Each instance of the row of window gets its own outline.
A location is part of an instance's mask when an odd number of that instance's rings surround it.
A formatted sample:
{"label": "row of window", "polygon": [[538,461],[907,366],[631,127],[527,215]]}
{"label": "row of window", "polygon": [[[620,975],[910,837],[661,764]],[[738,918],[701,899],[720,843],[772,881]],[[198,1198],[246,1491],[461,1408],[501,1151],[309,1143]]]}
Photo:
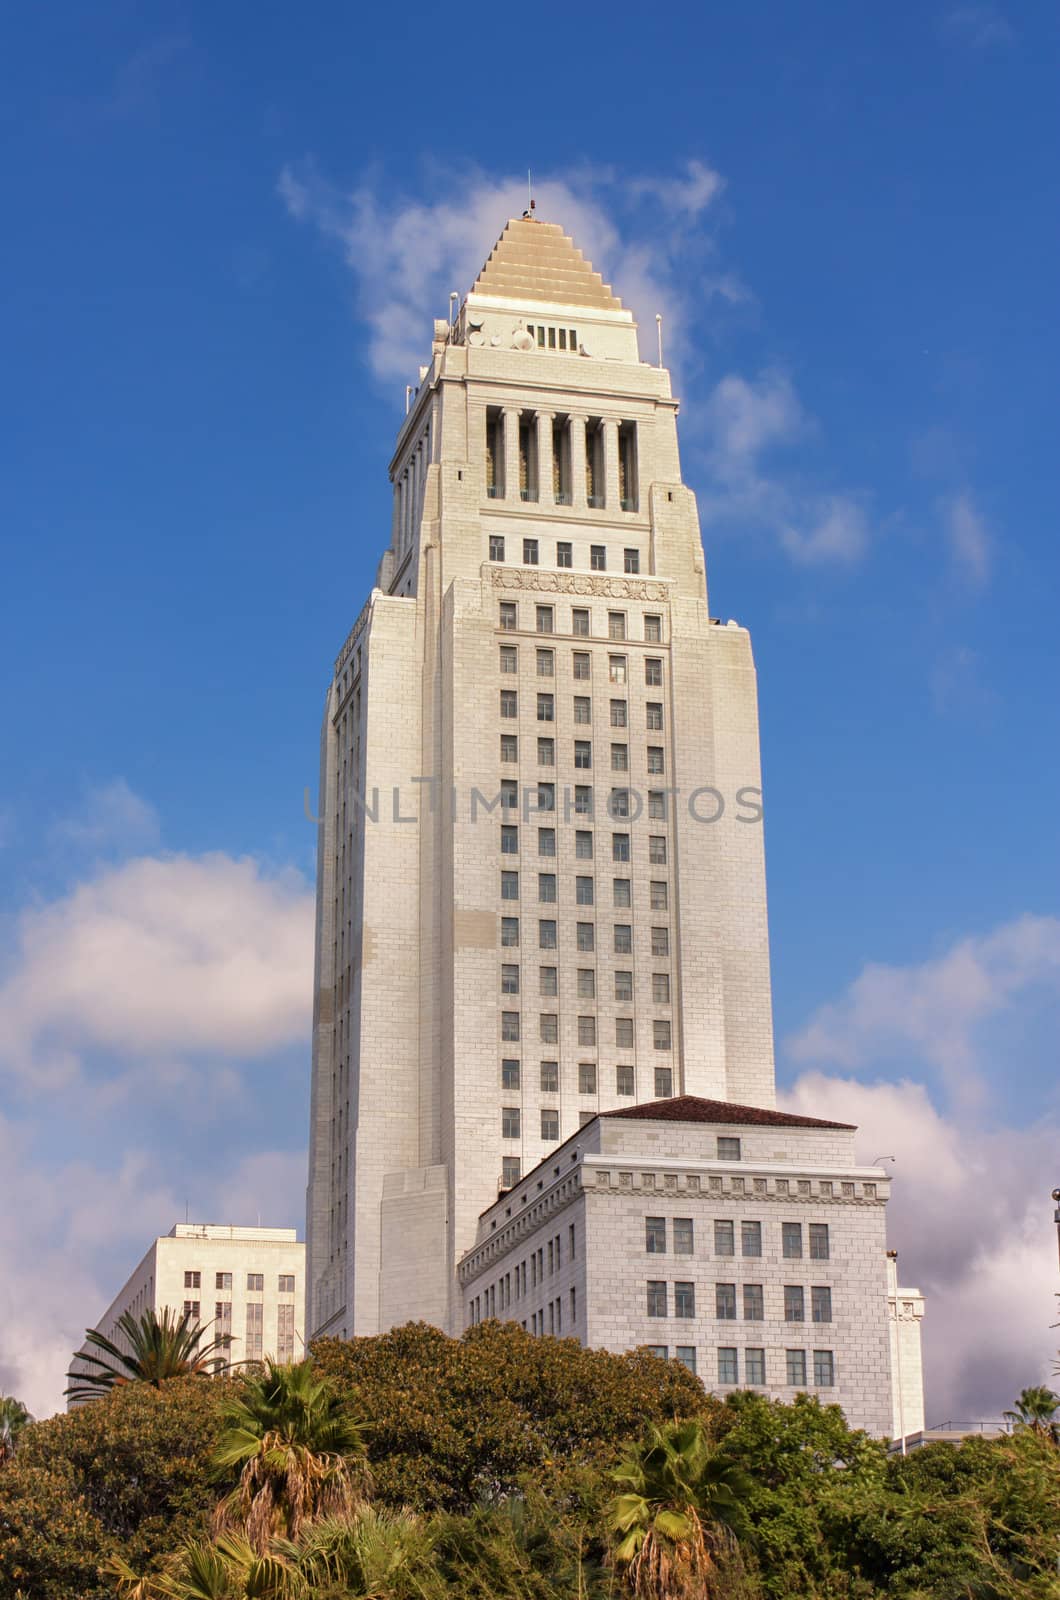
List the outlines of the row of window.
{"label": "row of window", "polygon": [[[544,1244],[531,1251],[528,1257],[500,1276],[497,1282],[469,1301],[468,1314],[469,1320],[473,1325],[483,1320],[494,1317],[533,1292],[538,1286],[560,1269],[563,1264],[562,1233],[557,1233]],[[570,1223],[567,1230],[567,1260],[573,1262],[576,1256],[576,1224]],[[572,1319],[574,1312],[574,1301],[572,1297]]]}
{"label": "row of window", "polygon": [[[538,1037],[541,1043],[557,1043],[559,1036],[559,1013],[540,1013],[538,1019]],[[521,1038],[521,1012],[501,1011],[501,1039],[505,1042],[519,1042]],[[652,1019],[652,1040],[654,1050],[669,1051],[672,1047],[672,1029],[669,1019]],[[595,1047],[597,1043],[597,1029],[595,1015],[580,1015],[577,1019],[578,1045]],[[622,1048],[632,1048],[632,1044],[618,1046]]]}
{"label": "row of window", "polygon": [[[765,1286],[760,1283],[714,1283],[715,1301],[714,1315],[716,1320],[737,1320],[738,1298],[742,1299],[743,1320],[748,1321],[765,1321]],[[805,1322],[807,1305],[804,1285],[784,1285],[783,1290],[783,1313],[785,1322]],[[695,1284],[690,1281],[676,1281],[673,1286],[673,1316],[682,1320],[696,1316]],[[663,1280],[647,1280],[647,1315],[656,1319],[669,1316],[669,1284]],[[828,1323],[832,1322],[832,1291],[829,1286],[815,1285],[810,1287],[810,1309],[812,1323]],[[742,1288],[742,1296],[738,1296],[738,1287]]]}
{"label": "row of window", "polygon": [[[548,635],[556,633],[556,607],[547,603],[534,603],[534,627],[537,634]],[[584,607],[572,607],[569,633],[574,637],[591,637],[591,609]],[[517,631],[519,626],[518,617],[518,601],[501,600],[499,604],[499,626],[501,631]],[[632,637],[627,631],[627,613],[620,611],[608,611],[608,637],[613,640],[625,640]],[[644,642],[662,642],[662,617],[657,614],[645,614],[644,619]],[[583,654],[586,664],[591,660],[588,652],[574,652],[574,677],[590,677],[590,670],[578,671],[578,656]],[[660,660],[655,663],[659,674],[658,678],[646,678],[647,682],[662,682]]]}
{"label": "row of window", "polygon": [[[748,1347],[743,1350],[743,1382],[749,1387],[764,1387],[767,1382],[766,1350],[761,1347]],[[727,1386],[740,1384],[740,1350],[736,1347],[719,1347],[716,1352],[717,1384]],[[806,1389],[808,1372],[807,1351],[798,1349],[787,1349],[784,1353],[785,1360],[783,1381],[788,1387]],[[830,1388],[835,1386],[835,1360],[833,1351],[814,1349],[812,1353],[813,1385],[819,1388]],[[698,1371],[696,1347],[677,1345],[675,1349],[675,1359],[689,1368],[694,1373]],[[665,1345],[648,1345],[648,1352],[663,1359],[669,1359],[669,1347]]]}
{"label": "row of window", "polygon": [[[536,721],[551,723],[556,720],[556,696],[551,692],[538,692],[536,698]],[[499,713],[501,720],[516,720],[519,714],[518,693],[516,689],[501,689],[499,696]],[[576,725],[588,725],[592,719],[591,699],[587,696],[574,696],[573,701],[573,717]],[[622,729],[628,728],[628,701],[614,698],[610,703],[610,719],[612,727]],[[651,731],[661,731],[663,727],[663,706],[661,702],[646,702],[646,727]],[[582,745],[586,756],[591,748],[589,741],[583,739]],[[591,764],[587,759],[585,765]]]}
{"label": "row of window", "polygon": [[[545,1142],[558,1142],[560,1138],[560,1114],[558,1108],[541,1108],[540,1113],[540,1139]],[[502,1107],[502,1137],[514,1139],[522,1138],[522,1120],[521,1109],[517,1107]],[[654,1099],[672,1098],[673,1090],[672,1068],[656,1068],[653,1075]],[[620,1095],[633,1095],[635,1091],[635,1070],[633,1066],[616,1067],[616,1092]],[[504,1157],[505,1175],[504,1186],[509,1187],[520,1179],[521,1170],[518,1158]],[[591,1120],[595,1111],[579,1111],[579,1127]],[[582,1093],[596,1093],[594,1088],[582,1087],[581,1076],[578,1090]],[[579,1063],[579,1075],[585,1067],[593,1064]]]}
{"label": "row of window", "polygon": [[[695,1253],[694,1221],[690,1218],[669,1218],[674,1255],[691,1255]],[[804,1254],[804,1225],[799,1222],[781,1222],[781,1251],[784,1259],[802,1259]],[[645,1218],[645,1249],[648,1254],[667,1254],[668,1218],[650,1216]],[[736,1253],[736,1223],[730,1219],[715,1219],[713,1223],[714,1256],[733,1257]],[[761,1221],[744,1219],[740,1223],[740,1252],[743,1257],[757,1258],[762,1256],[763,1230]],[[830,1260],[830,1232],[828,1223],[808,1223],[808,1259],[815,1260]],[[739,1160],[740,1140],[718,1138],[718,1159]]]}
{"label": "row of window", "polygon": [[[523,537],[522,542],[522,561],[524,565],[539,566],[541,557],[541,541],[535,537]],[[489,561],[500,563],[506,561],[506,535],[496,534],[489,535]],[[568,541],[556,541],[555,567],[570,569],[573,565],[573,544]],[[605,545],[595,544],[590,546],[590,571],[607,571],[607,549]],[[626,574],[635,575],[641,572],[639,549],[627,547],[623,551],[623,570]]]}
{"label": "row of window", "polygon": [[[264,1292],[264,1274],[248,1272],[246,1276],[246,1287],[248,1292]],[[202,1274],[200,1270],[185,1270],[184,1275],[184,1289],[197,1289],[201,1288]],[[278,1293],[293,1293],[295,1288],[295,1274],[278,1274]],[[232,1291],[233,1283],[233,1274],[229,1272],[215,1272],[215,1289]]]}
{"label": "row of window", "polygon": [[[638,790],[616,787],[609,791],[605,805],[605,813],[609,820],[638,820],[643,810],[643,797]],[[524,822],[537,814],[557,811],[557,784],[551,780],[524,786],[522,797]],[[571,816],[595,819],[593,785],[576,785],[572,788],[563,786],[563,818],[569,822]],[[517,779],[500,779],[498,796],[490,803],[476,791],[472,791],[472,818],[477,814],[475,808],[476,798],[485,803],[489,812],[499,803],[502,812],[518,811],[520,803],[519,785]],[[649,816],[665,818],[666,791],[649,792],[649,807],[657,805],[659,810],[649,810]],[[554,848],[542,853],[556,854]]]}
{"label": "row of window", "polygon": [[[558,948],[558,925],[554,919],[538,919],[538,949],[554,950]],[[582,954],[595,953],[595,923],[577,922],[575,931],[576,951]],[[633,954],[632,924],[613,924],[613,950],[615,954]],[[666,957],[669,953],[669,930],[665,927],[651,927],[651,955]],[[519,918],[501,918],[501,942],[503,947],[516,947],[519,943]],[[616,999],[628,997],[616,989]],[[616,975],[616,985],[621,977],[624,983],[625,973]]]}
{"label": "row of window", "polygon": [[[654,1005],[669,1005],[671,992],[669,973],[652,973],[651,978],[651,998]],[[596,999],[596,973],[594,968],[579,968],[576,972],[576,991],[579,998]],[[538,969],[538,993],[547,996],[556,996],[558,992],[558,967],[541,965]],[[505,963],[501,967],[501,994],[518,994],[520,990],[520,970],[518,966]],[[618,1018],[616,1022],[615,1044],[621,1048],[631,1048],[633,1032],[633,1018]],[[632,998],[632,974],[623,973],[621,977],[630,979],[629,993],[615,997],[622,999]]]}
{"label": "row of window", "polygon": [[[560,1086],[558,1060],[539,1062],[539,1087],[542,1094],[558,1094]],[[522,1068],[519,1059],[503,1058],[501,1065],[502,1088],[509,1091],[521,1090]],[[579,1094],[596,1094],[599,1070],[597,1063],[579,1062],[578,1067]],[[618,1065],[615,1069],[615,1093],[620,1096],[632,1096],[635,1092],[635,1069],[633,1065]],[[672,1072],[670,1068],[655,1068],[655,1090],[657,1098],[668,1098],[671,1092]],[[546,1131],[546,1113],[542,1112],[541,1127],[543,1140],[559,1136]],[[631,1043],[621,1048],[633,1048]]]}
{"label": "row of window", "polygon": [[[261,1302],[247,1304],[245,1315],[245,1334],[242,1358],[249,1360],[261,1360],[263,1353],[264,1325],[264,1307]],[[276,1355],[279,1362],[291,1362],[294,1357],[295,1326],[294,1321],[295,1309],[293,1304],[280,1304],[277,1308],[277,1320]],[[224,1301],[215,1303],[216,1336],[232,1335],[232,1301]],[[182,1310],[196,1322],[201,1322],[201,1301],[185,1299]],[[217,1274],[218,1277],[231,1277],[231,1274]]]}
{"label": "row of window", "polygon": [[[630,771],[629,745],[623,742],[610,744],[610,771],[625,773]],[[518,763],[519,758],[519,736],[512,734],[500,734],[499,759],[502,764]],[[554,737],[538,737],[536,744],[537,765],[552,767],[556,765],[556,743]],[[593,768],[592,745],[589,740],[575,740],[573,746],[573,764],[575,769],[588,770]],[[648,746],[646,754],[646,770],[650,775],[662,774],[665,769],[664,748]],[[554,803],[547,805],[539,805],[539,809],[554,809]]]}
{"label": "row of window", "polygon": [[[593,906],[596,902],[594,876],[576,874],[574,878],[574,904],[582,906]],[[558,901],[558,874],[540,871],[537,875],[537,902],[550,904]],[[516,901],[520,899],[520,872],[513,869],[502,869],[500,873],[500,897],[502,901]],[[649,880],[649,896],[648,903],[650,910],[662,912],[669,909],[668,880]],[[631,878],[612,878],[612,906],[622,909],[632,907]]]}
{"label": "row of window", "polygon": [[[574,850],[575,859],[594,860],[595,850],[593,830],[579,829],[575,831]],[[627,832],[611,833],[611,860],[617,863],[631,861],[631,835]],[[668,848],[666,835],[648,835],[648,859],[650,865],[668,865]],[[500,836],[501,854],[519,854],[519,829],[517,824],[502,824]],[[554,828],[539,828],[538,833],[538,854],[551,857],[556,855],[556,833]],[[664,796],[660,794],[658,799],[663,800]]]}

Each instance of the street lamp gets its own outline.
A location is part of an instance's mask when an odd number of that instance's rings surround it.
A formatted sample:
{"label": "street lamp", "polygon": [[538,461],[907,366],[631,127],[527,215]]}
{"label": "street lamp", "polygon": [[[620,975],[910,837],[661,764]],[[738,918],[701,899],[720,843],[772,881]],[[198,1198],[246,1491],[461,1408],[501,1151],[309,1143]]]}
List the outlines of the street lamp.
{"label": "street lamp", "polygon": [[1054,1219],[1057,1229],[1058,1251],[1058,1259],[1060,1259],[1060,1188],[1054,1188],[1051,1195],[1055,1205],[1054,1215]]}

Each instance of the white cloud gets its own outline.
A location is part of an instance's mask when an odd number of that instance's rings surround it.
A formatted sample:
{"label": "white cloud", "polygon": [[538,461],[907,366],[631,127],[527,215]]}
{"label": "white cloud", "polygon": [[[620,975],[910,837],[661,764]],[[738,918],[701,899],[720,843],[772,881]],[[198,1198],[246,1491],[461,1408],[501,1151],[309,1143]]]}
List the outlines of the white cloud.
{"label": "white cloud", "polygon": [[292,872],[267,877],[255,861],[214,854],[202,856],[143,857],[102,869],[63,898],[20,914],[0,991],[0,1064],[34,1085],[70,1083],[93,1050],[152,1071],[160,1059],[210,1052],[237,1057],[269,1052],[309,1033],[314,897],[302,876]]}
{"label": "white cloud", "polygon": [[[526,180],[521,176],[494,176],[477,169],[444,175],[446,199],[425,202],[384,193],[380,184],[368,179],[343,195],[308,166],[282,170],[277,188],[291,215],[339,243],[355,279],[357,315],[369,326],[369,358],[376,377],[404,382],[417,370],[429,341],[432,318],[447,315],[449,291],[463,295],[470,288],[508,218],[521,216],[527,204]],[[700,161],[688,161],[681,175],[620,178],[612,171],[585,167],[561,177],[534,177],[536,216],[559,222],[632,310],[651,340],[656,312],[664,316],[668,341],[675,350],[694,293],[700,306],[714,295],[733,302],[747,296],[733,272],[702,271],[693,285],[682,280],[683,254],[694,236],[700,256],[711,248],[702,231],[702,217],[724,185],[720,176]],[[639,224],[628,221],[631,206],[643,214]]]}
{"label": "white cloud", "polygon": [[753,381],[732,373],[716,383],[707,403],[705,416],[712,440],[712,464],[719,475],[729,481],[738,481],[757,471],[757,457],[766,448],[793,441],[810,428],[810,424],[789,378],[781,372],[766,371]]}
{"label": "white cloud", "polygon": [[802,507],[802,525],[788,522],[780,529],[781,544],[797,563],[807,565],[826,563],[854,564],[866,553],[869,542],[869,526],[864,508],[849,496],[834,495],[813,498]]}
{"label": "white cloud", "polygon": [[1011,43],[1016,37],[1015,31],[1007,20],[994,5],[985,3],[957,6],[948,12],[942,21],[942,32],[944,37],[953,42],[964,44],[974,49],[983,50]]}
{"label": "white cloud", "polygon": [[944,503],[942,508],[950,550],[959,571],[972,586],[982,588],[988,580],[991,563],[991,539],[985,520],[977,509],[970,494],[965,491],[953,496]]}
{"label": "white cloud", "polygon": [[913,1082],[863,1083],[810,1071],[779,1097],[785,1109],[858,1124],[857,1155],[866,1162],[891,1154],[896,1163],[883,1163],[895,1179],[888,1217],[889,1243],[899,1250],[901,1281],[920,1287],[928,1299],[923,1327],[927,1421],[996,1419],[1025,1385],[1049,1380],[1056,1351],[1056,1245],[1049,1192],[1057,1180],[1056,1155],[1060,1127],[1048,1120],[1023,1130],[980,1131],[961,1127],[938,1112],[923,1085]]}
{"label": "white cloud", "polygon": [[987,935],[962,939],[941,955],[917,965],[901,967],[872,963],[866,966],[841,999],[822,1006],[799,1033],[787,1042],[790,1053],[797,1061],[833,1064],[847,1070],[878,1068],[888,1062],[907,1060],[910,1051],[938,1074],[954,1099],[967,1105],[981,1097],[984,1085],[976,1032],[985,1022],[1010,1008],[1034,986],[1045,983],[1054,991],[1060,978],[1060,918],[1027,915],[1000,926]]}
{"label": "white cloud", "polygon": [[88,788],[76,812],[55,822],[51,831],[58,841],[91,850],[100,850],[114,847],[127,853],[157,841],[160,832],[158,814],[148,802],[134,792],[122,776],[106,784]]}

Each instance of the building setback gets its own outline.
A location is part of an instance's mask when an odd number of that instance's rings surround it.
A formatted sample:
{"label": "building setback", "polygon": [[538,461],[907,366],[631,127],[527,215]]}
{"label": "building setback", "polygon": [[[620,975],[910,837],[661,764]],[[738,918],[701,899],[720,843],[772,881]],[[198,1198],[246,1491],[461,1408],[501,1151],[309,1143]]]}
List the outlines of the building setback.
{"label": "building setback", "polygon": [[[216,1371],[229,1364],[269,1357],[285,1362],[301,1357],[304,1347],[305,1250],[294,1229],[177,1223],[166,1236],[158,1236],[95,1328],[126,1351],[129,1346],[116,1325],[126,1311],[138,1319],[147,1311],[189,1313],[196,1322],[209,1326],[206,1341],[226,1332],[233,1336],[227,1360],[218,1359]],[[72,1371],[82,1370],[75,1354]]]}
{"label": "building setback", "polygon": [[[666,368],[641,361],[633,317],[559,227],[528,216],[510,221],[451,322],[439,321],[390,462],[394,519],[375,585],[336,660],[322,724],[313,1067],[307,1224],[308,1334],[365,1335],[420,1317],[457,1334],[467,1323],[470,1261],[483,1248],[479,1219],[577,1139],[648,1138],[648,1122],[623,1123],[615,1112],[681,1097],[770,1112],[775,1101],[756,680],[748,631],[711,617],[695,497],[681,480],[674,398]],[[861,1219],[872,1246],[842,1302],[867,1294],[859,1325],[876,1329],[880,1392],[866,1404],[883,1432],[891,1423],[881,1173],[877,1197],[834,1213]],[[620,1329],[582,1321],[581,1337],[622,1348],[645,1339],[643,1216],[628,1241],[640,1297]],[[789,1137],[788,1182],[806,1141],[805,1124],[784,1124],[748,1186],[762,1179],[776,1216],[781,1148]],[[827,1164],[852,1169],[851,1132],[832,1129]],[[612,1215],[594,1186],[592,1213]]]}

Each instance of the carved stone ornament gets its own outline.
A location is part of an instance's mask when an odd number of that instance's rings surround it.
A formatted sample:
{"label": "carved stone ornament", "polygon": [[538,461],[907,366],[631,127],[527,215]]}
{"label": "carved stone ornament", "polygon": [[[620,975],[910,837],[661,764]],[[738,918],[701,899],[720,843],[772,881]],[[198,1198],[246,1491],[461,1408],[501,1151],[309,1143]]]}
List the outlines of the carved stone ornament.
{"label": "carved stone ornament", "polygon": [[641,601],[665,603],[669,594],[669,585],[657,580],[613,575],[538,571],[534,569],[494,566],[487,569],[491,572],[493,586],[498,589]]}

